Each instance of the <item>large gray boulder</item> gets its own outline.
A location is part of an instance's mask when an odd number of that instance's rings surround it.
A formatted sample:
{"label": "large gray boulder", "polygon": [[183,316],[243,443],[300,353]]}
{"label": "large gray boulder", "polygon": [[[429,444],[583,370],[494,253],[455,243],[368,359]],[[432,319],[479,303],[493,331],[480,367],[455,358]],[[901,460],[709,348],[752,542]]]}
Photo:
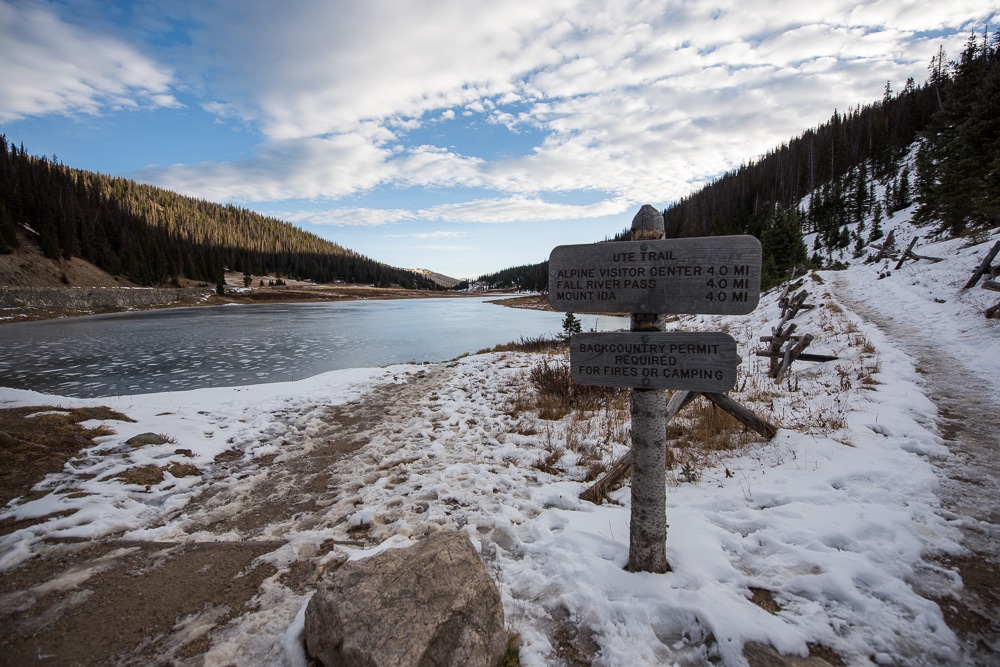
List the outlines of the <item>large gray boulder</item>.
{"label": "large gray boulder", "polygon": [[432,535],[413,547],[402,549],[391,549],[372,557],[347,563],[323,579],[306,609],[305,634],[307,654],[325,667],[442,666],[495,667],[503,659],[507,638],[500,595],[467,535],[460,532],[443,532]]}

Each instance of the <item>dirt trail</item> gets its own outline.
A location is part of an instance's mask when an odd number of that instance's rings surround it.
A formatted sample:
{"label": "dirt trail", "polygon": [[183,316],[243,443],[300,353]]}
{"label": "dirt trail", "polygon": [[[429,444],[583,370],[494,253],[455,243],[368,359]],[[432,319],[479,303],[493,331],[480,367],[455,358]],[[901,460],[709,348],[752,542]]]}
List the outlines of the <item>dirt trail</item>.
{"label": "dirt trail", "polygon": [[[963,542],[969,553],[960,557],[945,559],[944,564],[958,571],[964,583],[961,599],[937,599],[949,625],[964,641],[969,664],[986,666],[1000,664],[1000,592],[996,584],[1000,581],[1000,403],[988,384],[922,332],[909,325],[887,317],[851,296],[848,289],[837,289],[837,297],[857,314],[880,328],[905,352],[914,358],[917,370],[924,379],[926,394],[938,408],[937,429],[954,457],[934,460],[942,482],[938,494],[947,517],[962,527]],[[933,598],[934,582],[918,581],[913,584]]]}
{"label": "dirt trail", "polygon": [[[416,418],[422,399],[438,390],[453,372],[448,365],[428,365],[405,382],[381,387],[355,402],[322,411],[281,415],[290,428],[283,435],[283,459],[248,464],[222,456],[202,494],[164,521],[181,527],[186,535],[170,542],[127,541],[113,537],[92,541],[49,542],[40,554],[0,578],[0,665],[102,665],[106,664],[199,665],[215,634],[236,618],[255,609],[261,584],[276,574],[275,567],[261,558],[287,545],[281,534],[292,524],[299,530],[345,521],[335,504],[364,484],[378,462],[358,464],[369,473],[352,475],[354,458],[365,459],[363,447],[374,438],[391,434],[400,422]],[[282,585],[303,594],[313,578],[312,559],[305,554],[282,575]]]}

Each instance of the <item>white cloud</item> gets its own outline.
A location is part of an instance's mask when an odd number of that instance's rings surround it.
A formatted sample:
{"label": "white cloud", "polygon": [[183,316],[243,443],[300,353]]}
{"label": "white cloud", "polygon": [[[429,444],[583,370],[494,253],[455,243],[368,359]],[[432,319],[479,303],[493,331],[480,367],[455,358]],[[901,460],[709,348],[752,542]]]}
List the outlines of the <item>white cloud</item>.
{"label": "white cloud", "polygon": [[[385,209],[365,208],[302,214],[292,221],[341,225],[404,225],[408,223],[504,224],[619,219],[627,221],[642,202],[662,206],[692,191],[721,172],[738,166],[849,106],[878,99],[888,78],[898,90],[908,75],[923,81],[926,63],[941,42],[954,57],[968,33],[964,27],[947,40],[914,35],[913,30],[959,29],[981,8],[965,0],[950,8],[954,17],[932,10],[927,21],[899,26],[886,5],[870,24],[850,12],[855,3],[795,1],[774,7],[770,2],[733,3],[714,20],[710,6],[673,3],[584,3],[534,4],[543,16],[527,29],[490,20],[443,26],[462,38],[440,42],[456,66],[444,77],[436,69],[450,67],[419,38],[412,41],[405,81],[380,54],[372,54],[372,68],[337,75],[338,118],[294,119],[295,111],[282,112],[289,128],[364,120],[396,131],[399,150],[371,170],[380,185],[359,187],[357,192],[377,189],[391,197],[392,188],[484,188],[497,196],[470,195],[470,201],[408,209],[398,209],[390,198]],[[424,121],[450,109],[482,115],[513,130],[540,129],[542,140],[520,157],[489,161],[467,154],[446,137],[436,145],[417,145],[405,136]],[[513,60],[482,37],[494,30],[522,30],[524,50]],[[492,251],[453,275],[468,275],[483,271],[482,262],[523,263],[524,258],[495,258]],[[584,206],[559,203],[569,199],[549,193],[601,193],[601,201]],[[439,28],[403,18],[415,33]],[[372,39],[368,48],[377,49],[380,39]]]}
{"label": "white cloud", "polygon": [[514,222],[595,218],[611,215],[619,214],[628,209],[631,203],[618,199],[608,200],[586,205],[558,204],[545,201],[541,199],[521,196],[514,196],[507,198],[483,199],[453,204],[445,204],[420,210],[418,214],[421,219],[440,221],[472,223],[509,223]]}
{"label": "white cloud", "polygon": [[307,224],[325,226],[354,226],[375,227],[406,222],[411,222],[419,218],[410,209],[379,209],[355,207],[341,207],[315,211],[287,211],[280,213],[279,217],[284,220],[299,224]]}
{"label": "white cloud", "polygon": [[[420,209],[382,209],[350,207],[317,211],[288,211],[281,214],[282,219],[297,223],[316,225],[355,226],[376,226],[418,221],[461,223],[500,224],[520,222],[531,222],[573,219],[581,220],[621,214],[635,207],[633,202],[617,198],[581,205],[551,203],[542,199],[517,195],[505,198],[476,199],[464,202],[439,205]],[[393,234],[391,237],[440,238],[465,236],[466,232],[438,231],[429,233]]]}
{"label": "white cloud", "polygon": [[372,0],[368,2],[313,2],[275,3],[265,0],[196,4],[188,8],[205,26],[194,34],[195,44],[214,67],[205,69],[204,83],[220,96],[238,100],[246,117],[259,122],[264,133],[273,138],[296,138],[348,131],[361,119],[383,119],[395,116],[416,116],[513,91],[517,77],[558,54],[539,54],[533,40],[546,22],[544,8],[516,2],[473,3],[449,0],[429,4],[415,0]]}
{"label": "white cloud", "polygon": [[189,165],[177,165],[164,169],[147,169],[136,172],[134,176],[189,195],[217,201],[261,202],[298,198],[338,197],[377,186],[396,171],[389,160],[393,153],[391,149],[381,147],[367,137],[371,133],[360,128],[356,133],[335,135],[322,138],[309,138],[292,141],[269,142],[261,146],[253,159],[234,163],[209,162]]}
{"label": "white cloud", "polygon": [[[180,165],[137,174],[161,185],[211,199],[251,202],[303,198],[333,200],[347,195],[399,188],[484,188],[498,197],[416,211],[351,209],[323,214],[323,224],[380,224],[407,219],[542,220],[627,208],[637,202],[663,205],[830,117],[831,111],[877,99],[887,79],[899,90],[908,75],[923,81],[926,63],[941,42],[956,56],[971,22],[997,11],[971,0],[932,5],[919,1],[771,0],[696,2],[632,0],[497,0],[490,2],[398,0],[273,2],[269,0],[181,0],[157,7],[156,22],[184,21],[190,41],[162,51],[187,90],[198,91],[208,112],[253,123],[265,137],[250,160]],[[22,64],[11,81],[38,80],[28,89],[0,78],[0,89],[19,102],[2,105],[23,115],[55,109],[97,110],[103,105],[170,104],[171,74],[123,44],[60,22],[48,5],[28,3],[19,11],[0,0],[6,39],[15,18],[32,38],[17,37],[41,64],[33,70]],[[426,124],[444,128],[463,124],[469,111],[515,133],[529,129],[543,138],[519,157],[491,160],[464,153],[450,140],[413,139]],[[604,203],[585,209],[545,204],[545,193],[610,192]],[[87,76],[45,78],[49,69],[59,75],[83,48]],[[945,31],[948,38],[930,39],[921,32]],[[57,57],[50,60],[41,47],[51,44]]]}
{"label": "white cloud", "polygon": [[169,69],[151,60],[128,44],[108,34],[99,33],[62,21],[47,3],[26,1],[14,3],[0,0],[0,121],[6,122],[49,113],[70,114],[96,114],[108,109],[122,109],[144,107],[181,107],[171,92],[173,76]]}
{"label": "white cloud", "polygon": [[440,230],[435,232],[419,233],[395,234],[386,234],[384,238],[407,238],[430,239],[455,238],[460,238],[468,236],[468,232],[456,231],[444,231]]}

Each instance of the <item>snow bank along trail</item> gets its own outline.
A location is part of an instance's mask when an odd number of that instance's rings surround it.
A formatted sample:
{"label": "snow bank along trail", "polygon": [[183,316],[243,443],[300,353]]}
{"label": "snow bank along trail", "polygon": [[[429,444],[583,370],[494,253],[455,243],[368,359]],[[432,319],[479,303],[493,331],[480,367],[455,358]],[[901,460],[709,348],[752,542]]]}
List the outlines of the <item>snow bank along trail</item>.
{"label": "snow bank along trail", "polygon": [[[963,583],[960,594],[938,600],[951,626],[958,628],[966,644],[970,663],[988,665],[1000,661],[1000,620],[996,612],[1000,605],[1000,401],[995,363],[997,354],[996,329],[975,312],[983,307],[983,294],[956,289],[969,277],[959,270],[936,271],[926,265],[909,265],[875,287],[856,274],[844,274],[833,282],[839,299],[883,332],[911,359],[924,392],[936,409],[928,414],[929,428],[938,432],[949,450],[949,455],[933,459],[942,480],[937,493],[943,504],[943,514],[962,529],[964,552],[943,560],[960,573]],[[889,302],[871,299],[873,289],[890,289],[905,296],[895,302],[903,307],[891,308]],[[950,312],[934,314],[926,306],[914,308],[913,303],[934,298],[936,306],[954,302]],[[917,583],[930,598],[938,593],[933,577]],[[960,253],[954,242],[944,245],[943,252]]]}

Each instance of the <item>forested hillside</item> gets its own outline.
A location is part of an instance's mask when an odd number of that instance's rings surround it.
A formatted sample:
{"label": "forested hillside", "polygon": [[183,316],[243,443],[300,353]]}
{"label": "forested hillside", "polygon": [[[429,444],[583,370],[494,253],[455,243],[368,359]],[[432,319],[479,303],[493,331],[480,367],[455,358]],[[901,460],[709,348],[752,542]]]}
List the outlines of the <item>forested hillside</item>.
{"label": "forested hillside", "polygon": [[[481,276],[476,279],[475,285],[483,289],[515,289],[526,291],[540,292],[548,290],[548,261],[538,264],[518,266],[505,269],[498,272]],[[458,285],[453,289],[469,289],[469,283],[465,282]]]}
{"label": "forested hillside", "polygon": [[[959,59],[950,61],[942,49],[930,60],[928,81],[918,87],[912,78],[896,93],[888,81],[881,100],[843,112],[835,111],[828,122],[807,131],[754,162],[730,172],[663,211],[667,238],[749,233],[761,239],[764,252],[763,288],[779,283],[792,266],[829,264],[844,249],[859,258],[866,244],[881,238],[881,220],[917,201],[916,222],[951,236],[1000,225],[1000,38],[972,35]],[[538,264],[480,278],[483,283],[537,289]],[[816,242],[809,250],[802,244],[802,235],[817,232]],[[861,222],[860,232],[847,226]],[[627,229],[612,240],[627,238]],[[866,230],[862,221],[872,221]]]}
{"label": "forested hillside", "polygon": [[111,273],[144,285],[165,283],[181,277],[216,283],[225,269],[259,275],[274,274],[324,282],[339,280],[385,286],[394,284],[407,288],[439,289],[428,277],[379,263],[281,221],[238,207],[206,202],[133,181],[67,167],[45,157],[32,156],[0,134],[0,252],[8,252],[19,243],[16,231],[18,224],[36,234],[44,254],[51,259],[80,257]]}

